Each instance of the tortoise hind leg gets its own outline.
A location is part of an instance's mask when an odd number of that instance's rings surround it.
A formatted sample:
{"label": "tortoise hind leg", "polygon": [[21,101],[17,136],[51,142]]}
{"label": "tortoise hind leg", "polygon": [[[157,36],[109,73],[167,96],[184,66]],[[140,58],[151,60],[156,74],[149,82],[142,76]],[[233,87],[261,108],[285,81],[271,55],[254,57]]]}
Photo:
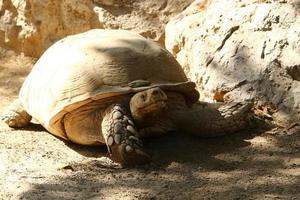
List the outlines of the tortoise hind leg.
{"label": "tortoise hind leg", "polygon": [[252,107],[252,103],[248,102],[234,102],[226,104],[207,104],[191,110],[178,112],[174,114],[174,119],[175,123],[180,131],[197,135],[205,137],[212,137],[224,135],[236,132],[246,127],[248,120],[249,122],[250,110]]}
{"label": "tortoise hind leg", "polygon": [[1,120],[5,122],[9,127],[15,128],[19,128],[27,126],[30,122],[32,118],[25,110],[18,99],[16,99],[9,107],[7,111],[4,112],[1,116]]}

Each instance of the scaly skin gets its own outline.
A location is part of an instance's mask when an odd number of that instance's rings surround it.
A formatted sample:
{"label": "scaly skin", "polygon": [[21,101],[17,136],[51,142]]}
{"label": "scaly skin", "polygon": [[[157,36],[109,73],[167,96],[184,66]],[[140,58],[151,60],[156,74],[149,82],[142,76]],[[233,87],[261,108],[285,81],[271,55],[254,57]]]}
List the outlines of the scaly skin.
{"label": "scaly skin", "polygon": [[203,137],[213,137],[225,135],[233,133],[238,131],[244,128],[249,120],[249,111],[252,107],[252,103],[248,102],[230,102],[232,103],[214,105],[212,104],[208,104],[200,106],[196,106],[192,109],[188,109],[180,111],[175,111],[170,115],[173,121],[177,126],[178,131]]}
{"label": "scaly skin", "polygon": [[132,119],[125,107],[121,104],[113,104],[106,109],[102,123],[102,133],[109,151],[109,152],[117,162],[127,165],[138,164],[148,162],[150,161],[150,156],[144,152],[142,142],[139,138],[138,132]]}
{"label": "scaly skin", "polygon": [[[147,118],[139,116],[139,123],[137,123],[139,130],[140,137],[157,136],[165,134],[168,132],[173,131],[196,135],[202,137],[214,137],[234,133],[244,128],[249,120],[249,112],[252,106],[252,102],[246,102],[218,103],[200,103],[194,104],[191,108],[186,102],[185,97],[181,94],[174,92],[165,92],[168,97],[167,105],[168,109],[155,118],[151,119],[151,123],[150,125]],[[138,114],[133,113],[133,117]]]}

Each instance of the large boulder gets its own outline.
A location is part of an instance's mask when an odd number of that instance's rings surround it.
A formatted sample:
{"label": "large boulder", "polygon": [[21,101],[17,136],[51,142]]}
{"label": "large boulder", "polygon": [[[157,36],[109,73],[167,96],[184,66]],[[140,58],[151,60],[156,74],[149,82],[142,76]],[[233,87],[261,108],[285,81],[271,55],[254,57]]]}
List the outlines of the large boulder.
{"label": "large boulder", "polygon": [[20,52],[24,52],[27,55],[38,57],[54,42],[66,35],[84,31],[93,28],[100,27],[97,17],[93,12],[92,7],[92,1],[66,0],[62,1],[52,0],[3,0],[0,4],[0,45]]}
{"label": "large boulder", "polygon": [[64,0],[60,1],[56,0],[0,0],[0,45],[17,51],[22,52],[26,55],[38,57],[52,44],[59,39],[68,35],[86,31],[93,28],[120,29],[132,30],[156,41],[163,43],[164,37],[164,28],[170,17],[174,16],[180,12],[190,4],[193,0],[98,0]]}
{"label": "large boulder", "polygon": [[299,122],[300,118],[300,0],[294,0],[250,0],[230,0],[226,1],[220,0],[197,0],[183,12],[171,20],[166,26],[166,47],[178,60],[191,80],[196,82],[198,88],[201,92],[203,100],[220,101],[255,99],[258,105],[266,115],[273,114],[273,118],[278,124],[285,125],[294,122]]}

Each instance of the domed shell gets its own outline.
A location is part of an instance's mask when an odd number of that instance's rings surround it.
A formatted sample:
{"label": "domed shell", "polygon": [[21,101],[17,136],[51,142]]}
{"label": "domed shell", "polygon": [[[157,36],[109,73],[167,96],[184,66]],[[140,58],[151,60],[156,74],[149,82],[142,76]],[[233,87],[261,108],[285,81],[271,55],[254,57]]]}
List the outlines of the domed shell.
{"label": "domed shell", "polygon": [[[152,87],[159,86],[167,90],[180,91],[193,101],[198,100],[198,93],[194,88],[194,83],[188,81],[180,66],[174,58],[164,49],[154,42],[146,39],[138,34],[123,30],[111,30],[95,29],[80,34],[69,36],[57,42],[46,51],[37,62],[23,84],[19,96],[22,104],[28,113],[46,128],[50,132],[61,137],[65,137],[64,129],[62,119],[65,114],[92,101],[104,99],[113,96],[137,92]],[[151,85],[144,87],[131,88],[128,83],[137,80],[146,80],[152,83]]]}

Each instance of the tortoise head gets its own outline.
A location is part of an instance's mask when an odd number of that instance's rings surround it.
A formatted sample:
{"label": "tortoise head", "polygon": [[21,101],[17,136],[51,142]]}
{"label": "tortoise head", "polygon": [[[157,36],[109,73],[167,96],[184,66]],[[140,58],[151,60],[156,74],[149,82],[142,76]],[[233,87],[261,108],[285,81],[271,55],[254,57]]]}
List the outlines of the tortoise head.
{"label": "tortoise head", "polygon": [[137,125],[142,126],[145,124],[148,124],[149,121],[153,121],[153,120],[167,109],[167,96],[164,91],[159,88],[160,87],[154,87],[156,88],[151,88],[137,93],[131,98],[130,103],[130,109],[132,116],[137,124]]}

